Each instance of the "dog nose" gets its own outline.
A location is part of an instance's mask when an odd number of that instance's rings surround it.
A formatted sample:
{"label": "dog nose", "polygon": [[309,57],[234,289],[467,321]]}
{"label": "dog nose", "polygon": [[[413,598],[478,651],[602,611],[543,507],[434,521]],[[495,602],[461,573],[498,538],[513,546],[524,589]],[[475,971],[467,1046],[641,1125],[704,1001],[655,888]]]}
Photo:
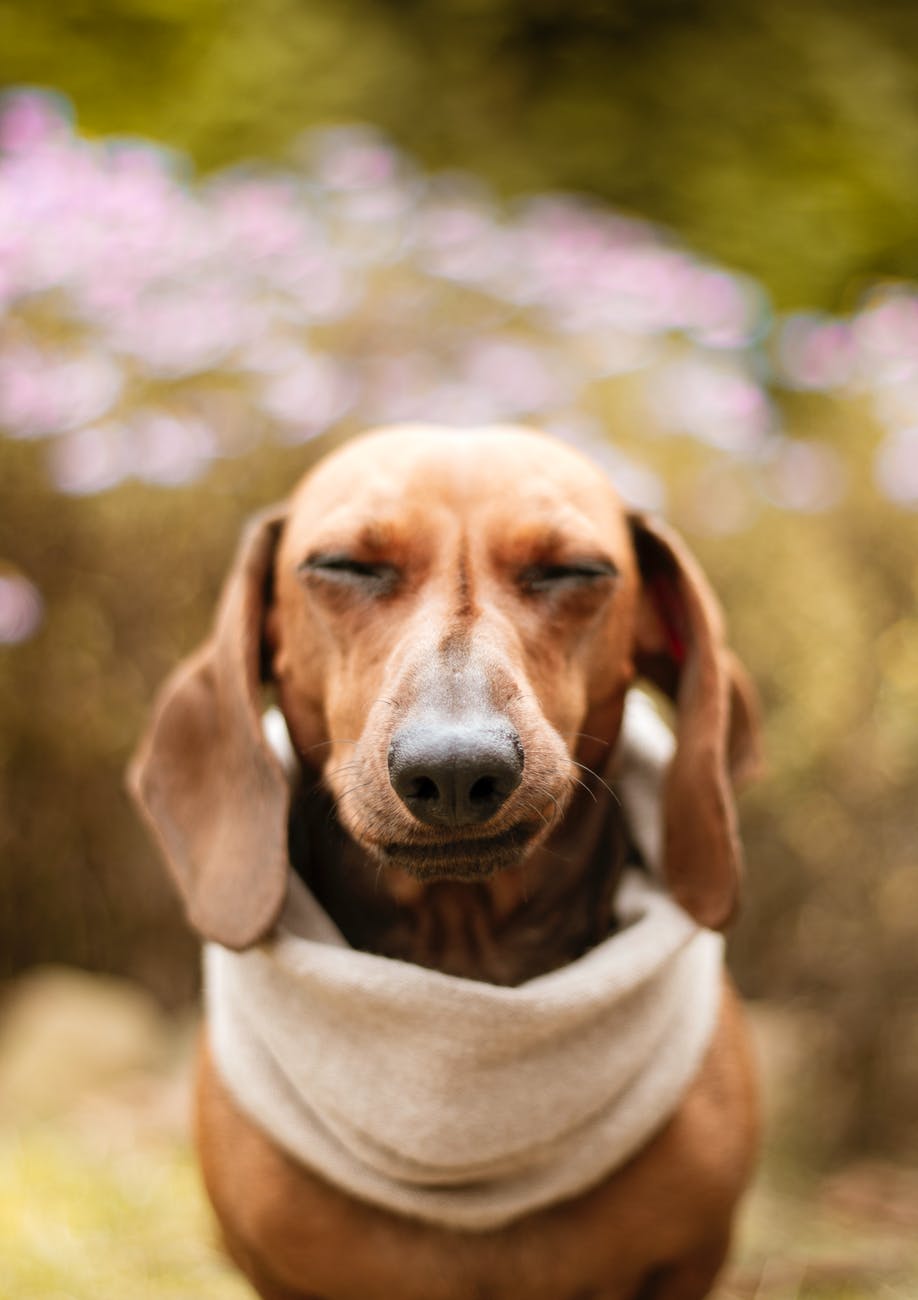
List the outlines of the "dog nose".
{"label": "dog nose", "polygon": [[521,781],[524,763],[524,752],[517,731],[508,723],[501,725],[438,721],[405,724],[393,735],[388,752],[388,767],[391,784],[402,801],[419,821],[432,826],[467,826],[486,822],[494,815]]}

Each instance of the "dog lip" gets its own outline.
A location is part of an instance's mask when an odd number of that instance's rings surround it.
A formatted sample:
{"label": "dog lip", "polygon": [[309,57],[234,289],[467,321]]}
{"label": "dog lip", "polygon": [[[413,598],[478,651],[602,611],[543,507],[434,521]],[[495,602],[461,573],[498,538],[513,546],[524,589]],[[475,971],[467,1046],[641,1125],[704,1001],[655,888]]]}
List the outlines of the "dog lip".
{"label": "dog lip", "polygon": [[486,859],[506,851],[521,848],[531,841],[537,832],[539,826],[529,823],[518,823],[495,836],[458,839],[445,842],[416,843],[402,842],[390,842],[379,847],[386,858],[418,861],[448,867],[451,863],[473,859]]}

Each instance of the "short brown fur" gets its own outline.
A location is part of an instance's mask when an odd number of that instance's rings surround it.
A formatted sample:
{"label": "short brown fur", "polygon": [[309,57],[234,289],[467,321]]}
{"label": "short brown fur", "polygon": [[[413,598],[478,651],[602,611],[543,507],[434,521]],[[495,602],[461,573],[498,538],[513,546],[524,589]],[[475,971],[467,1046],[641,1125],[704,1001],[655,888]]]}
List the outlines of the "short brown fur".
{"label": "short brown fur", "polygon": [[[243,949],[268,935],[284,904],[289,816],[295,865],[353,945],[475,979],[512,985],[569,962],[605,935],[625,845],[620,818],[603,777],[621,722],[625,693],[641,675],[674,699],[677,746],[664,797],[664,870],[674,896],[703,924],[721,927],[735,910],[741,864],[731,782],[756,767],[757,735],[754,693],[725,640],[719,608],[693,557],[668,529],[625,511],[597,469],[553,441],[517,428],[455,433],[410,428],[369,435],[319,464],[285,505],[254,523],[230,575],[212,637],[167,683],[131,774],[136,795],[159,838],[193,924],[205,938]],[[751,1169],[757,1142],[755,1087],[738,1003],[727,982],[717,1029],[701,1070],[672,1119],[639,1155],[587,1194],[489,1233],[450,1232],[358,1204],[289,1159],[235,1106],[216,1073],[204,1037],[197,1082],[197,1140],[205,1180],[231,1254],[265,1300],[698,1300],[707,1294],[726,1254],[733,1210]],[[521,783],[486,824],[463,833],[420,825],[392,791],[385,756],[398,722],[425,709],[462,717],[489,709],[510,720],[526,753]],[[260,679],[267,664],[299,759],[302,780],[292,802],[283,772],[259,731]],[[329,556],[385,568],[355,578],[327,565]],[[513,851],[490,845],[509,829],[527,836]],[[544,579],[545,566],[574,568],[575,577]],[[585,562],[609,566],[599,577],[575,576]]]}

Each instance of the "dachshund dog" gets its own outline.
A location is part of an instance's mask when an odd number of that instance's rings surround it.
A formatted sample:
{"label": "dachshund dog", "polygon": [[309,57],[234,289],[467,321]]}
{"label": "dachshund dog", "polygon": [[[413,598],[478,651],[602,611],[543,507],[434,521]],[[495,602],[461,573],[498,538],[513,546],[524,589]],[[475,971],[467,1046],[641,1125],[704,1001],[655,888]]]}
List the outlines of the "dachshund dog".
{"label": "dachshund dog", "polygon": [[[613,931],[622,866],[635,853],[608,781],[629,692],[639,678],[673,701],[675,744],[660,804],[661,870],[669,896],[702,934],[725,927],[736,909],[741,862],[732,787],[757,764],[757,707],[744,671],[726,644],[719,607],[696,561],[672,530],[624,507],[602,472],[573,450],[539,433],[512,426],[465,431],[400,426],[359,437],[317,463],[286,503],[252,522],[227,581],[210,638],[168,679],[131,772],[133,791],[156,834],[194,930],[232,956],[270,951],[293,881],[302,880],[355,954],[441,973],[457,988],[521,989],[579,962]],[[196,1137],[204,1178],[229,1253],[264,1300],[694,1300],[707,1296],[727,1254],[734,1208],[753,1167],[758,1138],[755,1080],[738,1001],[727,978],[718,972],[711,1034],[697,1068],[662,1123],[624,1163],[575,1195],[479,1232],[431,1222],[355,1197],[286,1150],[244,1106],[221,1074],[210,1029],[203,1030],[196,1082]],[[262,717],[270,693],[282,714],[292,746],[293,785],[267,740]]]}

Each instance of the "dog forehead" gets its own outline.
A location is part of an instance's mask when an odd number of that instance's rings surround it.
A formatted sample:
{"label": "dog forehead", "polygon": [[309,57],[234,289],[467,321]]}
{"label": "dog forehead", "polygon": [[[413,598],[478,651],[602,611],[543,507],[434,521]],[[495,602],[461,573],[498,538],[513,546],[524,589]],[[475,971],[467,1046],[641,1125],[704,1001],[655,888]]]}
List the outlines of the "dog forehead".
{"label": "dog forehead", "polygon": [[363,521],[425,515],[499,512],[534,519],[578,515],[614,526],[624,513],[613,485],[596,465],[564,444],[541,433],[515,425],[456,430],[432,426],[402,426],[372,432],[356,438],[318,462],[296,488],[291,499],[291,519],[317,525],[332,516]]}

